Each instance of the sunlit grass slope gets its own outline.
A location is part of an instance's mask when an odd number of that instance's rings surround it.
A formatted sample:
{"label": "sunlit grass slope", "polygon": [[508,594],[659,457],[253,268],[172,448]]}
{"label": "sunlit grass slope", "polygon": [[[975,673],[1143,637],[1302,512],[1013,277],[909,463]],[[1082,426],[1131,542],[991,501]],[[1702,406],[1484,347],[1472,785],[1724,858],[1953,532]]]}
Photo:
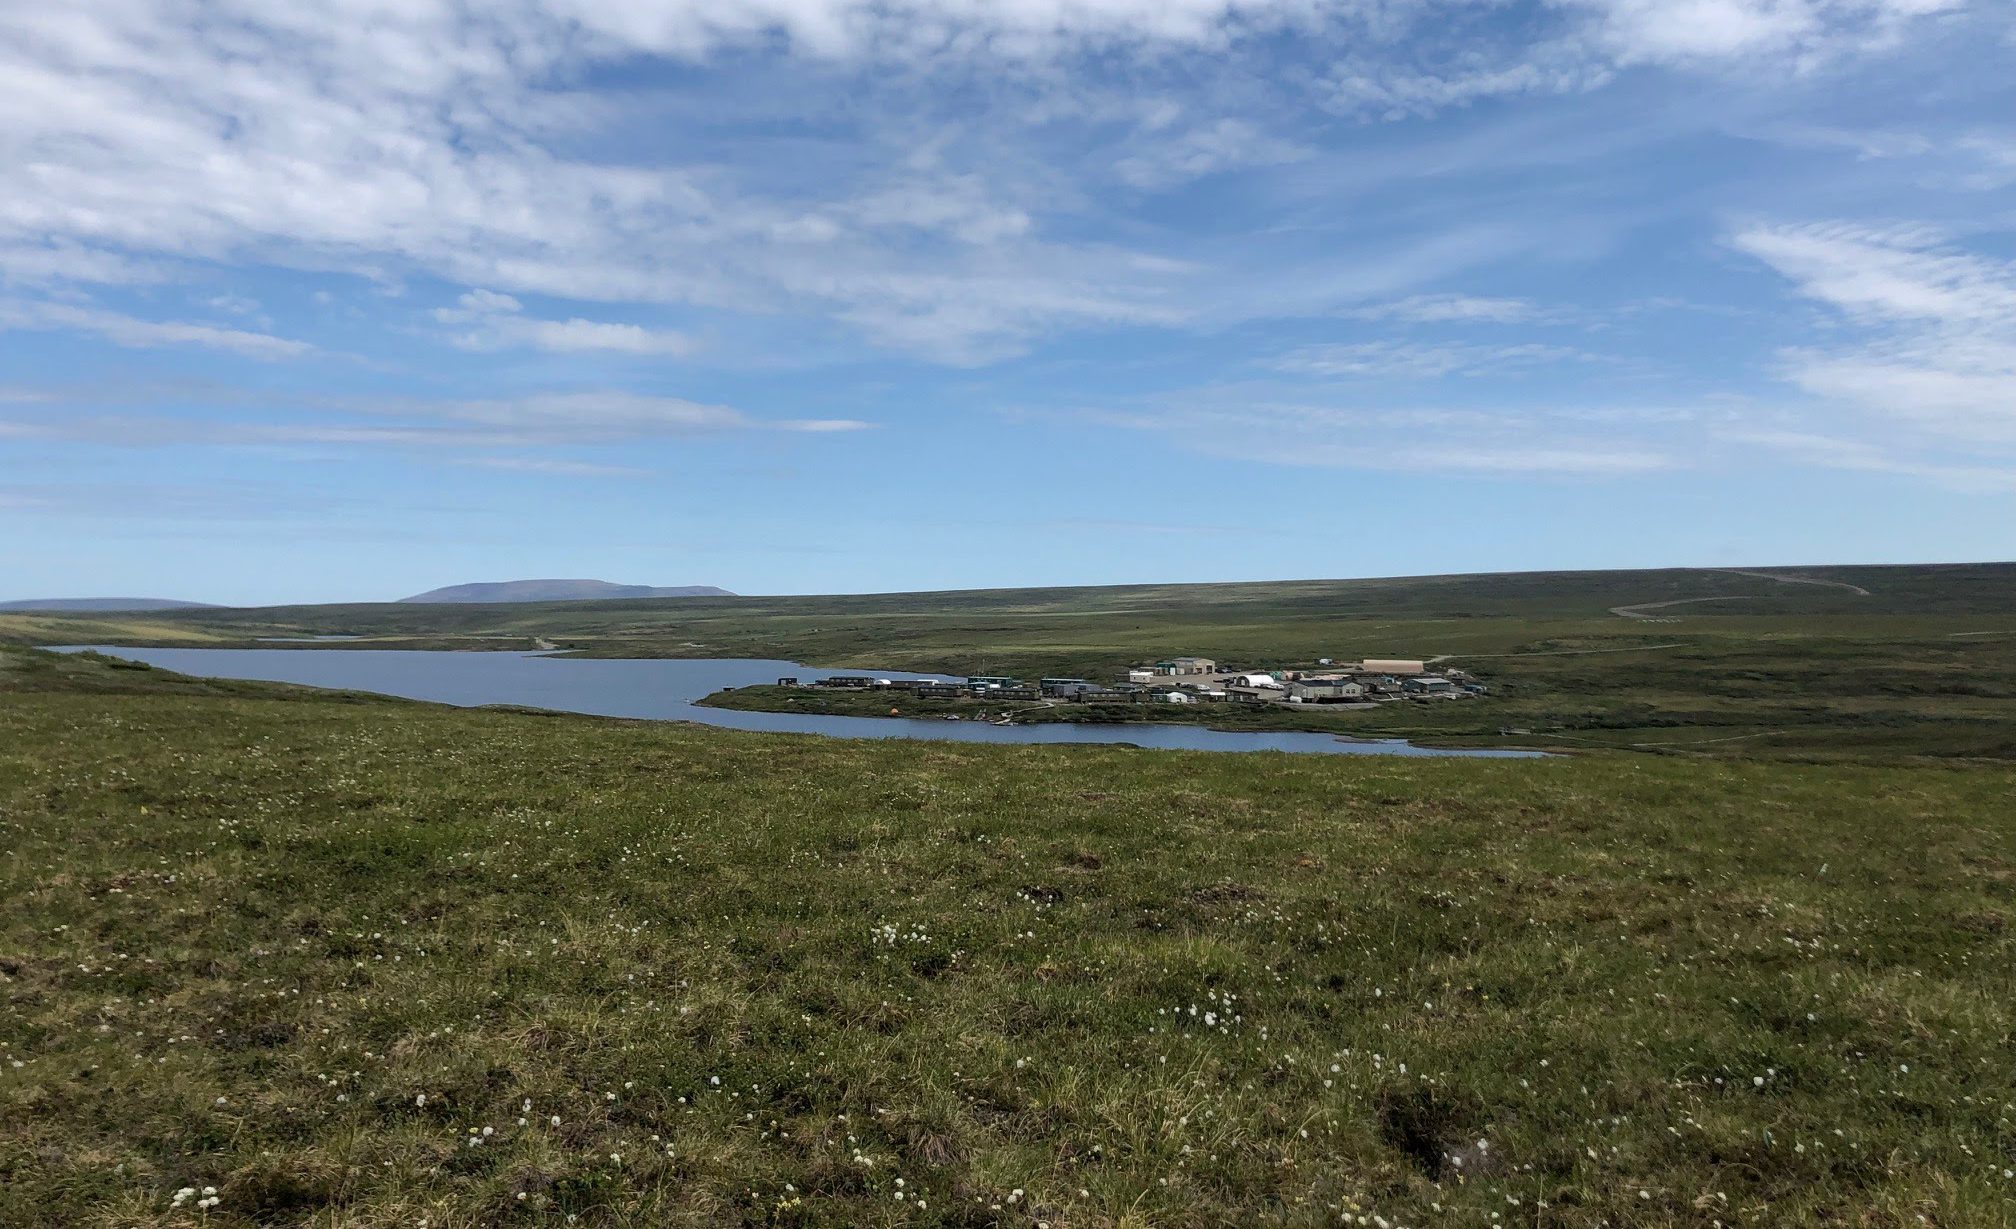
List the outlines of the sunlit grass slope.
{"label": "sunlit grass slope", "polygon": [[63,679],[13,656],[0,698],[0,1225],[776,1225],[871,1226],[1620,1225],[2006,1226],[2016,1203],[2016,773],[1996,768],[1726,764],[1621,756],[1527,762],[1433,761],[836,741],[315,698],[277,691],[194,692],[171,677],[86,662]]}

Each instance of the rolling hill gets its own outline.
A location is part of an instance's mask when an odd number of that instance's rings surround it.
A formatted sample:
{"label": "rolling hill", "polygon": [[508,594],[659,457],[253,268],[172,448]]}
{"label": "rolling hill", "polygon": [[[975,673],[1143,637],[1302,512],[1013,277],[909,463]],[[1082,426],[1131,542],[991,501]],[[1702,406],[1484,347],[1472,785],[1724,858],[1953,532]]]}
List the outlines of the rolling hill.
{"label": "rolling hill", "polygon": [[406,604],[476,604],[690,597],[717,597],[736,596],[729,591],[711,586],[683,586],[661,587],[619,584],[593,579],[537,579],[500,582],[472,583],[443,587],[399,600]]}
{"label": "rolling hill", "polygon": [[81,613],[147,611],[212,608],[211,604],[169,599],[134,597],[97,597],[85,598],[30,599],[0,602],[0,612],[70,612]]}

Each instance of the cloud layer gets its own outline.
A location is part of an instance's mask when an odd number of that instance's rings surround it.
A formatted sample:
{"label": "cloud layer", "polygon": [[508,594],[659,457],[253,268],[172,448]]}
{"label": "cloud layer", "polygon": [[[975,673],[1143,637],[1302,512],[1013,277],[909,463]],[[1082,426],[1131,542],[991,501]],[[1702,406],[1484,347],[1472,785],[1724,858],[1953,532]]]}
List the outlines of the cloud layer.
{"label": "cloud layer", "polygon": [[[1888,63],[1989,13],[1956,0],[578,0],[96,0],[0,10],[0,332],[239,362],[230,405],[60,406],[27,382],[0,429],[9,440],[324,448],[434,456],[478,469],[592,478],[634,473],[630,458],[589,452],[705,436],[830,436],[864,429],[861,418],[774,405],[700,380],[704,366],[986,368],[1024,356],[1047,362],[994,403],[1040,386],[1101,424],[1167,436],[1184,448],[1268,465],[1583,478],[1682,470],[1708,445],[1841,471],[1884,471],[1982,489],[2016,460],[2016,277],[1991,209],[2016,178],[2016,139],[1990,117],[1940,129],[1882,113],[1805,116],[1843,66]],[[1804,191],[1732,157],[1730,207],[1691,180],[1691,155],[1743,142],[1746,156],[1797,149],[1851,164]],[[424,395],[301,395],[273,370],[405,377]],[[1793,324],[1672,343],[1683,306]],[[1717,262],[1755,301],[1713,303],[1695,267]],[[1964,203],[1921,223],[1898,179]],[[927,401],[950,418],[988,397],[959,388]],[[1166,395],[1077,395],[1137,378]],[[782,400],[824,407],[816,373]]]}
{"label": "cloud layer", "polygon": [[[189,262],[248,262],[394,278],[421,274],[505,294],[765,312],[809,311],[887,345],[964,363],[997,357],[1062,328],[1177,324],[1200,314],[1196,284],[1150,240],[1093,239],[1071,222],[1099,190],[1151,191],[1239,168],[1291,164],[1311,155],[1293,133],[1274,130],[1283,103],[1315,115],[1340,104],[1341,80],[1412,113],[1499,94],[1586,87],[1631,62],[1809,62],[1882,46],[1953,6],[1940,0],[1569,0],[1526,4],[1504,21],[1483,5],[1378,0],[697,0],[336,3],[233,0],[109,0],[91,5],[14,6],[0,16],[0,154],[11,188],[0,202],[0,272],[16,281],[130,284]],[[746,57],[756,86],[792,81],[791,109],[716,81],[725,103],[758,123],[707,123],[701,112],[649,96],[613,99],[589,87],[599,73],[644,55],[704,66],[729,52]],[[643,354],[679,353],[677,337],[581,315],[554,320],[511,314],[456,336],[464,344]],[[599,140],[659,104],[688,134],[659,159],[597,154]],[[1069,174],[1044,168],[1022,139],[1037,126],[1068,129],[1087,157]],[[766,113],[839,125],[833,143],[758,137]],[[1258,47],[1291,32],[1311,57],[1266,87]],[[710,142],[727,132],[777,153],[758,173],[723,162]],[[1115,55],[1135,61],[1136,88],[1116,93],[1086,65]],[[1204,82],[1204,106],[1160,82],[1177,72]]]}

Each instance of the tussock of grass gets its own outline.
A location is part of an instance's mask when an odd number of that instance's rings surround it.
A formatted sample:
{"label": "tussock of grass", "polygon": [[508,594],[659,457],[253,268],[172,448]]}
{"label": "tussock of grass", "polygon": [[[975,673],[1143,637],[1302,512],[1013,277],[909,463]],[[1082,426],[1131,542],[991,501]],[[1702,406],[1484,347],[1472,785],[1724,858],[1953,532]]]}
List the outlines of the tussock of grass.
{"label": "tussock of grass", "polygon": [[0,1224],[637,1225],[1193,1226],[1274,1224],[2001,1225],[2016,1199],[2015,773],[1993,768],[1754,765],[1615,758],[1530,762],[1389,760],[830,741],[639,724],[140,689],[118,694],[8,693],[0,708]]}

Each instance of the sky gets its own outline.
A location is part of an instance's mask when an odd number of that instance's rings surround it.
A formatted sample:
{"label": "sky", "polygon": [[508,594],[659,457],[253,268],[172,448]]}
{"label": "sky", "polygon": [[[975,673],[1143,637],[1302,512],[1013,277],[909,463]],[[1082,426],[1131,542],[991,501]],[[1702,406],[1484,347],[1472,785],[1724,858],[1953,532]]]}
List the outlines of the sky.
{"label": "sky", "polygon": [[118,594],[249,604],[392,599],[443,584],[540,576],[797,593],[1633,567],[2016,559],[2016,8],[2002,0],[112,0],[108,0],[0,6],[0,599]]}

